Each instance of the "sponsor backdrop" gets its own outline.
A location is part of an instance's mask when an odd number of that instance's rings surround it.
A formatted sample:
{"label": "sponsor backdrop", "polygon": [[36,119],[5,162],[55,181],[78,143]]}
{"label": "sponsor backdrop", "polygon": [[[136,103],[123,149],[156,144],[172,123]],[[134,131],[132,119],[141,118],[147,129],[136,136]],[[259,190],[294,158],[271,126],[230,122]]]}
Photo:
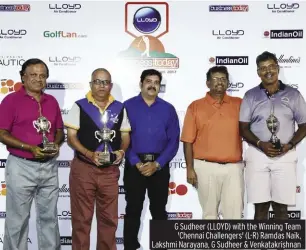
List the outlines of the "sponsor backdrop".
{"label": "sponsor backdrop", "polygon": [[[90,74],[95,68],[104,67],[110,70],[114,84],[112,94],[121,102],[139,93],[139,79],[142,69],[153,68],[160,70],[164,76],[160,96],[174,105],[182,125],[187,107],[193,100],[203,97],[207,90],[205,82],[207,69],[215,65],[227,65],[230,73],[229,95],[242,97],[247,90],[259,84],[255,61],[257,55],[265,50],[276,53],[281,69],[280,78],[287,84],[300,90],[306,96],[306,86],[299,80],[304,79],[302,72],[306,56],[304,35],[306,3],[299,2],[246,2],[241,4],[215,1],[210,2],[158,2],[154,3],[136,2],[84,2],[29,2],[25,4],[0,3],[1,20],[0,33],[0,100],[21,87],[18,71],[25,60],[32,57],[42,58],[48,65],[51,71],[46,92],[55,96],[61,107],[63,118],[67,115],[74,102],[83,97],[89,89]],[[169,199],[167,207],[170,219],[201,219],[201,210],[195,189],[186,183],[186,165],[183,157],[182,144],[179,151],[171,163],[171,182],[169,186]],[[71,249],[71,218],[68,179],[73,152],[65,142],[58,158],[60,189],[58,208],[58,216],[63,249]],[[297,205],[290,208],[291,219],[304,218],[304,175],[306,143],[302,142],[298,147],[299,155],[297,189]],[[6,189],[4,175],[7,153],[6,148],[0,144],[0,242],[3,242]],[[123,249],[123,218],[125,211],[124,189],[120,178],[117,240],[118,249]],[[139,236],[144,249],[149,249],[149,219],[151,219],[146,199],[143,211],[142,225]],[[35,218],[35,206],[33,206],[30,222],[29,249],[37,249]],[[97,227],[94,218],[91,235],[92,242],[91,249],[95,249]],[[244,218],[253,218],[253,205],[245,205]],[[270,218],[275,215],[271,211]],[[125,167],[122,163],[121,170]]]}

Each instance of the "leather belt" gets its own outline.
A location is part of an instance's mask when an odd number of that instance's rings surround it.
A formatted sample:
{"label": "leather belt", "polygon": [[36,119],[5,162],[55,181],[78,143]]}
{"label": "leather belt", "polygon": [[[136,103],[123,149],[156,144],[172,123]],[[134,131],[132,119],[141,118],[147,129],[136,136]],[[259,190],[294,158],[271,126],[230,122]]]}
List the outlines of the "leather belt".
{"label": "leather belt", "polygon": [[149,162],[153,162],[158,158],[160,154],[150,153],[143,153],[141,154],[137,154],[140,159],[143,163]]}
{"label": "leather belt", "polygon": [[225,165],[225,164],[234,163],[232,162],[223,162],[211,161],[203,159],[196,159],[199,160],[207,162],[220,164]]}
{"label": "leather belt", "polygon": [[51,158],[41,159],[31,158],[27,158],[19,156],[12,154],[11,155],[17,158],[33,162],[41,163],[45,163],[51,160]]}

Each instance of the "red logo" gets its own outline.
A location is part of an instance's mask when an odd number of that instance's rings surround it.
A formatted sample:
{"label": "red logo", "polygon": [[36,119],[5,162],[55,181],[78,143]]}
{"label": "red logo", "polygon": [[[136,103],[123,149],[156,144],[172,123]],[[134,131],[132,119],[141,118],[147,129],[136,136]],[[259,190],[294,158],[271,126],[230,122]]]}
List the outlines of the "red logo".
{"label": "red logo", "polygon": [[0,94],[7,94],[9,93],[18,91],[22,86],[22,83],[20,82],[14,82],[13,80],[9,79],[1,79],[0,82],[1,82],[0,89]]}
{"label": "red logo", "polygon": [[170,182],[169,184],[168,195],[175,194],[182,196],[186,194],[188,191],[188,190],[187,186],[182,184],[178,185],[174,182]]}
{"label": "red logo", "polygon": [[301,187],[300,186],[296,186],[296,193],[301,193]]}

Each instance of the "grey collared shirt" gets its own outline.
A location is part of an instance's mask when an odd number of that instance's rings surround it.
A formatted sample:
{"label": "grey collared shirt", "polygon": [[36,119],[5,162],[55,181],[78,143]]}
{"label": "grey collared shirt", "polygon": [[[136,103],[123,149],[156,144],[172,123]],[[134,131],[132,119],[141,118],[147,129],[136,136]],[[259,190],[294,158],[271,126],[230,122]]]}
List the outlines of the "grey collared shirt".
{"label": "grey collared shirt", "polygon": [[241,105],[240,112],[240,122],[249,122],[251,131],[262,141],[269,141],[271,134],[267,126],[266,120],[271,113],[273,107],[274,105],[274,115],[279,119],[279,127],[276,133],[277,136],[283,144],[288,143],[295,133],[295,123],[300,124],[306,123],[306,104],[304,98],[298,90],[284,84],[280,80],[280,90],[269,98],[266,93],[264,88],[260,85],[251,89],[246,92]]}

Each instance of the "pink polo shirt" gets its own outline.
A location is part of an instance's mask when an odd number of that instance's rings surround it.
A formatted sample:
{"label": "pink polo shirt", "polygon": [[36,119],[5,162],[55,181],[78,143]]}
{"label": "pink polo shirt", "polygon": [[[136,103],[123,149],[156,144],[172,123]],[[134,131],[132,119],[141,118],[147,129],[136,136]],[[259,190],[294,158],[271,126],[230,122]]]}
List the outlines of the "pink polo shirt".
{"label": "pink polo shirt", "polygon": [[[20,90],[5,97],[0,104],[0,128],[8,131],[13,136],[23,142],[32,145],[38,145],[42,143],[42,134],[38,133],[33,124],[33,123],[39,116],[39,105],[35,99],[27,94],[23,86]],[[60,109],[57,100],[51,95],[43,93],[40,100],[42,111],[42,115],[46,117],[50,121],[51,125],[50,133],[46,134],[50,142],[54,141],[57,128],[58,129],[63,129],[63,122]],[[14,155],[26,158],[33,158],[33,156],[30,152],[15,148],[7,147],[7,150]]]}

